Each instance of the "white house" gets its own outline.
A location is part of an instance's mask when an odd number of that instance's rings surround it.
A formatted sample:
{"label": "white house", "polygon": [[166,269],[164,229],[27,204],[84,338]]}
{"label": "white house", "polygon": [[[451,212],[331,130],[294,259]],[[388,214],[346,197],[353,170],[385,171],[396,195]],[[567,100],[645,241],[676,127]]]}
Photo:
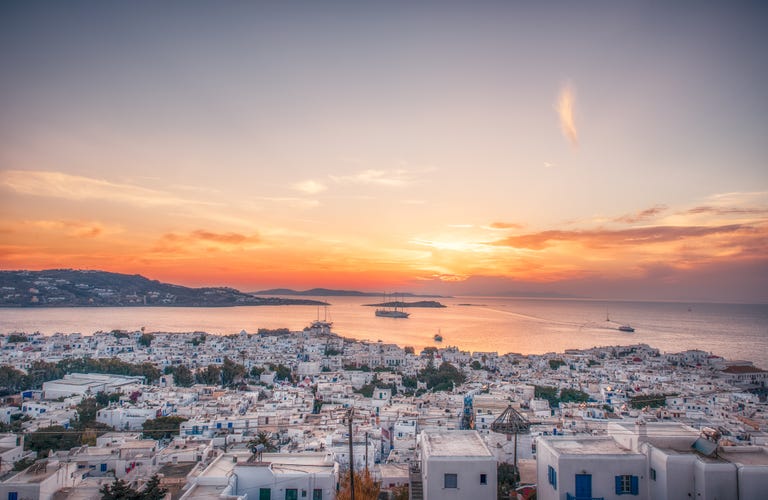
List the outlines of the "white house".
{"label": "white house", "polygon": [[217,498],[244,498],[264,500],[334,500],[338,478],[338,465],[333,460],[330,454],[322,453],[283,454],[275,453],[265,453],[259,457],[252,455],[249,451],[239,450],[221,454],[194,480],[194,483],[179,500],[191,500]]}
{"label": "white house", "polygon": [[[442,431],[423,431],[419,437],[419,452],[421,464],[421,480],[424,500],[479,499],[495,500],[497,496],[497,461],[484,442],[477,431],[461,430],[446,430]],[[411,480],[411,491],[417,491],[420,487]]]}
{"label": "white house", "polygon": [[537,498],[565,500],[585,498],[674,500],[688,498],[700,500],[762,498],[768,489],[768,448],[757,446],[731,446],[719,447],[716,441],[708,439],[695,430],[680,423],[628,423],[618,422],[608,424],[608,436],[594,437],[543,437],[538,440],[537,473]]}
{"label": "white house", "polygon": [[66,487],[75,488],[81,481],[84,473],[78,471],[76,462],[65,462],[42,460],[34,464],[25,470],[0,483],[0,498],[11,500],[33,499],[44,500],[52,500],[55,492]]}
{"label": "white house", "polygon": [[613,438],[608,436],[592,437],[547,437],[537,439],[537,498],[541,500],[565,500],[586,498],[623,499],[630,498],[640,500],[648,499],[647,483],[639,481],[647,475],[646,455],[618,445]]}

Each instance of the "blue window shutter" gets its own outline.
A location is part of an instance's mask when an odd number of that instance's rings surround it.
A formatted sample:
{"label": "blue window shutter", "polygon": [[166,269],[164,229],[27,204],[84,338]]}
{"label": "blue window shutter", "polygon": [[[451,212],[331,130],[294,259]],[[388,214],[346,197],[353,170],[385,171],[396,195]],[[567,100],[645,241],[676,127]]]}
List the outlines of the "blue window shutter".
{"label": "blue window shutter", "polygon": [[634,495],[638,495],[639,493],[639,481],[637,476],[632,476],[631,479],[631,494]]}
{"label": "blue window shutter", "polygon": [[620,476],[615,476],[615,492],[618,496],[619,495],[623,494],[622,487],[622,477]]}

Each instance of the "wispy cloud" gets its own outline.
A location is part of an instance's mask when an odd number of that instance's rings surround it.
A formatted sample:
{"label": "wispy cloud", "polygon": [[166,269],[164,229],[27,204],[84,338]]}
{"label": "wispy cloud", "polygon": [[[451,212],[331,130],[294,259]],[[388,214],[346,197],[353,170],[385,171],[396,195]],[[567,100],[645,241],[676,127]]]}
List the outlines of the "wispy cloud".
{"label": "wispy cloud", "polygon": [[296,183],[291,187],[296,190],[309,194],[316,194],[326,190],[327,186],[321,183],[314,180],[306,180]]}
{"label": "wispy cloud", "polygon": [[293,197],[256,197],[255,199],[272,203],[286,205],[293,208],[307,209],[308,208],[315,208],[321,204],[318,200]]}
{"label": "wispy cloud", "polygon": [[262,242],[261,237],[256,233],[248,235],[234,232],[218,233],[202,229],[198,229],[190,232],[182,233],[167,233],[162,236],[153,249],[154,252],[163,253],[184,253],[190,250],[194,250],[202,246],[208,251],[217,250],[231,250],[248,246],[256,245]]}
{"label": "wispy cloud", "polygon": [[413,172],[405,169],[384,170],[368,169],[351,175],[343,176],[329,176],[333,181],[343,184],[353,184],[376,185],[391,187],[400,187],[405,186],[414,182],[415,177]]}
{"label": "wispy cloud", "polygon": [[87,200],[98,200],[127,203],[140,206],[148,206],[189,204],[209,204],[197,200],[185,199],[164,191],[151,189],[131,184],[118,183],[105,180],[51,171],[36,171],[8,170],[0,173],[0,186],[22,194],[66,199],[78,201]]}
{"label": "wispy cloud", "polygon": [[575,100],[575,94],[571,84],[566,84],[560,90],[558,97],[557,103],[555,108],[558,114],[561,128],[563,134],[573,147],[578,147],[578,134],[575,122],[574,114]]}
{"label": "wispy cloud", "polygon": [[632,224],[649,220],[669,209],[669,207],[665,205],[655,205],[655,206],[642,210],[634,214],[627,214],[614,219],[614,222],[618,222]]}
{"label": "wispy cloud", "polygon": [[717,234],[736,233],[742,231],[750,231],[750,228],[736,224],[714,227],[705,227],[699,226],[687,227],[664,226],[636,228],[617,230],[600,229],[579,231],[550,230],[522,235],[511,236],[491,243],[490,244],[535,250],[541,250],[557,242],[576,243],[587,248],[603,248],[623,246],[633,246],[675,241],[691,238],[703,237]]}
{"label": "wispy cloud", "polygon": [[492,222],[489,227],[492,229],[520,229],[524,226],[522,224],[516,223],[496,222]]}
{"label": "wispy cloud", "polygon": [[121,231],[120,229],[113,227],[108,228],[99,222],[87,221],[65,220],[35,220],[33,221],[24,221],[27,225],[44,230],[60,232],[72,237],[83,238],[93,238],[109,234],[113,234]]}

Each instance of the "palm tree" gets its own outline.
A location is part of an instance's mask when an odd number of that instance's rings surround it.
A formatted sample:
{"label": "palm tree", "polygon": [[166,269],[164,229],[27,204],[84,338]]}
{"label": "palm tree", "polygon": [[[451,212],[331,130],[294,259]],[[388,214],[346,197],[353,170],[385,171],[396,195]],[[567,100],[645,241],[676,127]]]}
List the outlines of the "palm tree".
{"label": "palm tree", "polygon": [[264,451],[269,452],[273,452],[277,451],[277,448],[272,440],[272,435],[260,430],[257,435],[248,442],[248,447],[251,449],[255,449],[257,446],[262,445],[264,446]]}

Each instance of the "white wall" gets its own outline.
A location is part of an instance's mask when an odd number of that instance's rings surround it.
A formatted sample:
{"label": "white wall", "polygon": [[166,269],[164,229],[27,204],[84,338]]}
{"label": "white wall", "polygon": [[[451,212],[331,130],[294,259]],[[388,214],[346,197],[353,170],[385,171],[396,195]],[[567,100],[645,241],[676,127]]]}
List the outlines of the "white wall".
{"label": "white wall", "polygon": [[[491,457],[486,458],[466,457],[431,457],[423,465],[424,496],[426,500],[476,499],[493,500],[497,499],[497,464],[495,458]],[[457,474],[457,488],[444,488],[444,477],[446,473]],[[480,474],[487,474],[487,484],[480,484]]]}

